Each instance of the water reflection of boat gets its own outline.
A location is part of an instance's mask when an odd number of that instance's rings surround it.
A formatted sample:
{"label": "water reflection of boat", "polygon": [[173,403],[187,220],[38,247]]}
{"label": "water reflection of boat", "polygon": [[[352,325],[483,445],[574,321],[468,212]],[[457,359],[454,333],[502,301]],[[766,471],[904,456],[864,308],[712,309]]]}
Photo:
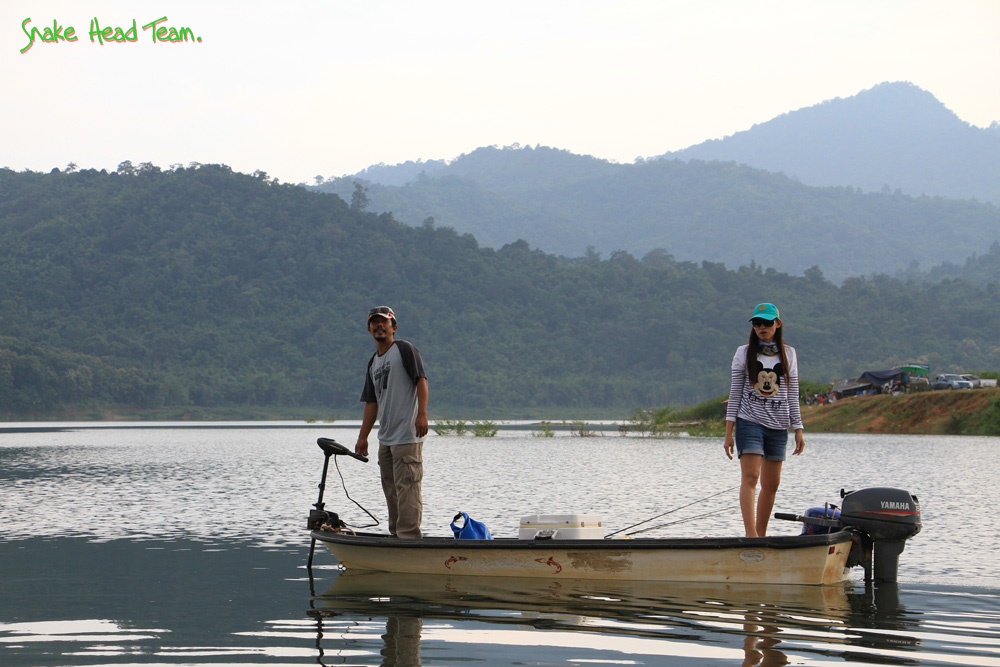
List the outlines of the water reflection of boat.
{"label": "water reflection of boat", "polygon": [[664,615],[682,614],[691,617],[701,613],[713,616],[724,614],[767,616],[773,614],[806,616],[826,622],[848,616],[852,608],[845,585],[815,586],[760,584],[723,584],[502,577],[476,577],[347,571],[337,576],[328,590],[316,599],[319,608],[334,613],[349,612],[391,616],[395,615],[448,616],[460,614],[467,619],[470,611],[508,610],[520,612],[520,623],[525,613],[582,617],[628,618],[632,622],[647,616],[662,625]]}
{"label": "water reflection of boat", "polygon": [[[420,665],[421,640],[440,639],[441,627],[484,627],[511,630],[533,629],[554,632],[587,633],[591,646],[640,654],[654,644],[631,645],[633,649],[623,649],[622,638],[639,641],[654,640],[657,647],[671,641],[683,653],[699,654],[707,650],[724,653],[737,646],[743,649],[745,665],[788,665],[787,651],[792,648],[798,655],[855,656],[875,651],[909,652],[920,648],[910,623],[898,619],[898,600],[884,599],[885,609],[874,617],[870,585],[860,589],[852,585],[810,586],[762,584],[721,584],[463,576],[403,574],[345,570],[339,573],[325,592],[311,600],[318,623],[338,618],[385,622],[383,657],[392,655],[399,661],[382,664]],[[424,624],[434,620],[447,622],[427,625],[438,630],[427,635]],[[491,634],[488,644],[497,645],[499,635]],[[575,644],[562,635],[563,645]],[[894,585],[884,591],[892,598]]]}

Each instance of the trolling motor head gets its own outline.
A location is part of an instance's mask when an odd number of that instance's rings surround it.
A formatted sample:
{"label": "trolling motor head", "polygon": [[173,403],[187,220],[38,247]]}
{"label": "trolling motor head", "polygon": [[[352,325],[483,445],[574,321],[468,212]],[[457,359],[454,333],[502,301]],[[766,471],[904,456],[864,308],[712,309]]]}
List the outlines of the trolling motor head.
{"label": "trolling motor head", "polygon": [[364,462],[370,461],[367,457],[360,455],[331,439],[322,437],[317,440],[317,443],[327,457],[334,455],[346,455]]}

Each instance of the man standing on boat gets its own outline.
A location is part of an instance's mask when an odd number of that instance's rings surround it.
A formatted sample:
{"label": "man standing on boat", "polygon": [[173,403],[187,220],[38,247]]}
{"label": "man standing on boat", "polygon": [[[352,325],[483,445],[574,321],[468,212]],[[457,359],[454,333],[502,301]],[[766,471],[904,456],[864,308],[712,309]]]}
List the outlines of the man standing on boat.
{"label": "man standing on boat", "polygon": [[375,423],[379,422],[378,438],[379,442],[378,461],[382,486],[388,509],[388,526],[390,535],[401,538],[421,538],[422,504],[421,483],[423,474],[422,463],[422,443],[428,432],[427,406],[429,393],[427,379],[419,350],[407,341],[394,339],[397,323],[393,310],[386,305],[370,309],[368,317],[368,330],[375,342],[376,352],[369,361],[361,401],[365,403],[362,425],[355,449],[356,454],[368,456],[368,438]]}

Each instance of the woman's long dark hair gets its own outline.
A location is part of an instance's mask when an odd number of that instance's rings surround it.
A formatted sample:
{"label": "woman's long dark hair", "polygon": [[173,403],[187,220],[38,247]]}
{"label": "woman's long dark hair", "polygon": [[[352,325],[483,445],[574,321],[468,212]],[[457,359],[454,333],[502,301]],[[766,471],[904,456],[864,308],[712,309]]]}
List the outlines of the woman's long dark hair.
{"label": "woman's long dark hair", "polygon": [[[751,327],[748,344],[746,351],[745,364],[745,371],[748,377],[751,366],[751,362],[756,360],[756,356],[758,352],[760,341],[753,326]],[[787,380],[790,371],[783,341],[783,326],[776,327],[774,341],[778,347],[781,363],[784,369],[785,379]],[[781,322],[780,318],[775,321]]]}

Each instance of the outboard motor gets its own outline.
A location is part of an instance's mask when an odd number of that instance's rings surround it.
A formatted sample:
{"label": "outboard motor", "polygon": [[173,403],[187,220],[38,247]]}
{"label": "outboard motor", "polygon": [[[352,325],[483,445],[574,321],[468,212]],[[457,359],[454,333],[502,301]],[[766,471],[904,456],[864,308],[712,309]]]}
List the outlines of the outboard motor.
{"label": "outboard motor", "polygon": [[842,505],[839,509],[832,505],[812,508],[802,515],[776,513],[774,518],[799,521],[805,524],[802,534],[823,534],[840,530],[848,530],[854,534],[854,542],[847,563],[848,567],[863,565],[865,572],[865,581],[896,582],[898,577],[898,559],[904,548],[905,540],[917,534],[922,529],[918,499],[907,491],[885,487],[874,487],[851,491],[841,490]]}
{"label": "outboard motor", "polygon": [[845,528],[854,529],[861,538],[860,558],[852,560],[849,565],[863,564],[866,581],[896,582],[898,577],[898,559],[904,548],[905,540],[917,534],[922,528],[918,498],[904,490],[885,487],[873,487],[851,492],[841,490],[842,503],[840,521]]}

